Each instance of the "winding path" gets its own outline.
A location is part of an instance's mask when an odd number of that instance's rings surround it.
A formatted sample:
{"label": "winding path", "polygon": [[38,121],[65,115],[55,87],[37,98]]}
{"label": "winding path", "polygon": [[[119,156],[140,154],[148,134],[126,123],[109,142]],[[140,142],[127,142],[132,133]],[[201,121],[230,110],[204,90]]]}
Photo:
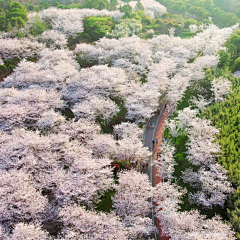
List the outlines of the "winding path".
{"label": "winding path", "polygon": [[[157,185],[157,184],[163,180],[160,177],[156,175],[156,170],[154,166],[152,166],[153,161],[157,158],[158,148],[162,141],[163,133],[164,133],[165,121],[167,117],[167,112],[165,108],[165,104],[167,103],[167,98],[166,96],[161,99],[159,106],[160,111],[148,121],[147,126],[145,130],[144,137],[143,142],[144,140],[144,146],[148,147],[152,152],[152,156],[150,157],[149,164],[149,168],[150,169],[143,171],[149,175],[152,185],[153,186]],[[162,237],[161,234],[161,228],[160,221],[155,217],[153,211],[151,215],[156,226],[158,227],[159,233],[156,233],[155,236],[150,236],[155,238],[155,240],[168,240],[171,238],[167,237]],[[152,140],[156,141],[154,140],[158,139],[158,142],[153,145]],[[154,123],[154,128],[150,128],[150,123]]]}

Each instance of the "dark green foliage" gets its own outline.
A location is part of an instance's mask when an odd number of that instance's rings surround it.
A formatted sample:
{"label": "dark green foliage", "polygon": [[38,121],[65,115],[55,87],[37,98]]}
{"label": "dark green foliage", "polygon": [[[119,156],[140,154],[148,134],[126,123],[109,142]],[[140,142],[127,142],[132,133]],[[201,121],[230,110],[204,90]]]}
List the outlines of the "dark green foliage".
{"label": "dark green foliage", "polygon": [[43,32],[46,28],[43,22],[41,21],[39,16],[37,15],[35,18],[35,19],[34,23],[30,26],[30,31],[29,29],[30,34],[34,35],[35,36],[42,34]]}
{"label": "dark green foliage", "polygon": [[223,50],[220,50],[218,54],[219,56],[219,61],[217,66],[220,68],[222,68],[229,67],[230,63],[230,57],[229,53]]}
{"label": "dark green foliage", "polygon": [[[195,0],[181,0],[183,1],[175,0],[157,0],[157,1],[166,6],[170,13],[190,13],[195,18],[196,16],[197,20],[201,21],[210,17],[212,18],[214,23],[219,26],[222,27],[226,27],[231,26],[239,22],[240,8],[240,4],[236,4],[236,1],[233,1],[227,0],[231,2],[228,4],[228,8],[222,6],[224,5],[222,4],[215,4],[216,1],[208,0],[203,0],[199,1]],[[225,2],[224,6],[227,4]],[[239,14],[239,15],[236,16],[236,14]]]}
{"label": "dark green foliage", "polygon": [[107,193],[106,191],[102,197],[100,197],[100,201],[97,205],[96,210],[98,211],[111,212],[113,203],[112,202],[112,197],[115,195],[116,191],[114,190],[108,190]]}
{"label": "dark green foliage", "polygon": [[[76,44],[82,43],[84,43],[82,42],[87,43],[91,42],[91,37],[87,34],[83,32],[84,33],[79,33],[76,35],[70,36],[68,39],[68,45],[69,49],[73,50],[75,48]],[[86,63],[86,65],[82,62],[79,64],[83,67],[85,67],[89,66],[89,63]]]}
{"label": "dark green foliage", "polygon": [[116,10],[116,6],[118,5],[118,1],[116,0],[110,0],[108,9],[111,11]]}
{"label": "dark green foliage", "polygon": [[27,12],[25,7],[21,4],[17,2],[13,2],[10,0],[0,0],[0,31],[8,31],[12,30],[13,27],[15,27],[19,28],[24,26],[25,25],[25,21],[27,21]]}
{"label": "dark green foliage", "polygon": [[136,3],[135,11],[144,11],[144,7],[140,1],[138,1],[137,5]]}
{"label": "dark green foliage", "polygon": [[[230,54],[231,62],[230,62],[232,66],[234,64],[236,59],[238,58],[238,54],[240,53],[240,30],[238,30],[227,40],[226,45],[226,47],[229,54]],[[237,65],[236,68],[238,68]],[[235,66],[234,67],[235,69]]]}
{"label": "dark green foliage", "polygon": [[211,106],[205,111],[204,116],[208,118],[212,121],[213,125],[220,129],[220,133],[218,138],[222,147],[222,154],[219,159],[219,161],[228,171],[230,179],[234,186],[237,190],[234,196],[230,197],[229,201],[229,205],[228,214],[231,221],[233,225],[238,233],[238,239],[240,239],[240,159],[240,126],[240,78],[233,78],[229,77],[233,84],[233,92],[229,98],[223,102],[215,104]]}
{"label": "dark green foliage", "polygon": [[113,19],[109,17],[96,16],[98,17],[92,16],[94,17],[88,17],[83,20],[84,32],[86,35],[87,33],[90,38],[90,41],[96,41],[105,36],[106,32],[109,31],[109,33],[114,26]]}
{"label": "dark green foliage", "polygon": [[240,57],[236,59],[234,63],[234,69],[232,70],[236,71],[239,71],[240,69]]}
{"label": "dark green foliage", "polygon": [[131,18],[132,8],[129,4],[126,4],[121,7],[120,8],[120,12],[123,12],[124,14],[123,18]]}
{"label": "dark green foliage", "polygon": [[142,11],[141,10],[131,13],[131,18],[133,18],[141,21],[142,25],[146,26],[147,24],[147,26],[151,25],[153,21],[152,20],[149,16],[145,15],[146,14]]}
{"label": "dark green foliage", "polygon": [[85,4],[84,7],[87,8],[92,8],[101,10],[103,9],[107,9],[108,7],[108,0],[85,0]]}
{"label": "dark green foliage", "polygon": [[17,65],[20,61],[20,59],[16,58],[13,59],[4,61],[4,65],[0,65],[0,81],[1,81],[11,73],[13,72],[13,70]]}

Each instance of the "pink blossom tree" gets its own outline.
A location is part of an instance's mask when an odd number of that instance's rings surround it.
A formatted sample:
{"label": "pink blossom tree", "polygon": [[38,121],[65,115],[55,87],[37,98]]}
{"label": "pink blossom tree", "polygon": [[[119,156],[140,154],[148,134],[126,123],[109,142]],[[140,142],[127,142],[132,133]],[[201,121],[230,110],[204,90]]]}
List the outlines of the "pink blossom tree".
{"label": "pink blossom tree", "polygon": [[182,195],[186,193],[186,190],[182,190],[180,187],[175,184],[168,182],[160,182],[156,187],[154,191],[154,198],[157,204],[156,215],[161,222],[162,236],[170,236],[172,240],[183,239],[192,240],[203,239],[207,239],[222,240],[227,239],[232,240],[236,239],[233,232],[228,224],[223,222],[219,216],[217,216],[211,219],[206,219],[206,216],[202,215],[196,210],[186,211],[180,212],[179,209],[180,208],[178,204],[181,203],[181,199]]}
{"label": "pink blossom tree", "polygon": [[223,208],[228,194],[233,192],[233,188],[232,188],[225,171],[220,165],[216,163],[217,164],[212,164],[207,167],[201,167],[196,173],[191,169],[187,169],[183,174],[183,180],[186,182],[191,183],[189,184],[199,190],[195,193],[190,193],[189,198],[192,203],[196,203],[202,205],[206,208],[212,208],[212,206],[220,205]]}
{"label": "pink blossom tree", "polygon": [[115,209],[116,213],[123,218],[123,222],[129,229],[130,227],[131,234],[134,234],[138,236],[145,235],[150,235],[154,230],[153,224],[150,219],[145,217],[150,211],[152,206],[148,200],[152,197],[152,188],[147,175],[134,171],[127,171],[119,174],[119,178],[118,180],[119,184],[115,185],[117,192],[112,199],[113,203],[113,209]]}
{"label": "pink blossom tree", "polygon": [[0,219],[1,224],[9,227],[10,226],[15,223],[18,223],[22,221],[29,221],[35,219],[35,220],[39,219],[40,215],[44,210],[47,203],[48,202],[46,198],[42,196],[40,192],[35,189],[34,183],[31,178],[31,176],[21,171],[13,170],[14,171],[6,172],[2,171],[0,178],[0,198],[1,202],[0,211],[1,212]]}
{"label": "pink blossom tree", "polygon": [[7,238],[10,237],[11,239],[28,240],[37,240],[48,239],[49,237],[48,233],[46,231],[42,230],[40,226],[39,225],[29,224],[20,223],[16,224],[12,232],[12,234],[8,235]]}
{"label": "pink blossom tree", "polygon": [[[0,100],[1,104],[0,111],[0,129],[5,130],[10,130],[17,127],[31,127],[36,128],[37,121],[42,117],[44,118],[44,114],[52,109],[61,108],[64,106],[63,102],[60,98],[60,94],[52,90],[48,91],[45,89],[39,88],[27,89],[22,91],[12,88],[8,88],[4,89],[0,89]],[[58,122],[64,120],[59,116],[57,116],[56,121]],[[56,123],[51,122],[50,124],[54,125]]]}
{"label": "pink blossom tree", "polygon": [[3,87],[13,87],[21,89],[29,88],[31,86],[40,86],[46,88],[51,88],[61,90],[67,78],[71,77],[78,73],[79,66],[75,60],[71,52],[66,50],[57,50],[53,51],[48,49],[45,49],[39,53],[40,60],[35,63],[24,60],[16,67],[11,75],[4,79],[4,81],[2,84]]}
{"label": "pink blossom tree", "polygon": [[226,78],[220,77],[221,78],[217,78],[213,79],[212,83],[212,87],[211,90],[213,91],[215,99],[215,102],[220,102],[224,100],[224,96],[225,96],[231,92],[232,83]]}
{"label": "pink blossom tree", "polygon": [[166,180],[171,181],[171,180],[173,177],[174,169],[174,165],[176,165],[176,163],[174,159],[174,155],[175,149],[171,144],[167,142],[163,142],[159,148],[157,149],[161,151],[160,157],[154,162],[157,170],[157,175],[161,177],[162,181]]}
{"label": "pink blossom tree", "polygon": [[91,238],[104,240],[107,239],[128,239],[128,232],[122,223],[119,217],[114,214],[115,213],[106,214],[102,212],[99,213],[87,210],[80,206],[74,205],[72,206],[67,206],[60,210],[59,216],[61,217],[64,227],[63,232],[65,239],[79,239],[79,237],[86,238]]}

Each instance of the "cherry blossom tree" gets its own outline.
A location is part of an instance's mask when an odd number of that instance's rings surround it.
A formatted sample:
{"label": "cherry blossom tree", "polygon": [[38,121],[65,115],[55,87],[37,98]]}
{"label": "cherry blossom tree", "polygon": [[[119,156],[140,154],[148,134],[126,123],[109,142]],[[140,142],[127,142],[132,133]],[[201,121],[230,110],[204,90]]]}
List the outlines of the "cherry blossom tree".
{"label": "cherry blossom tree", "polygon": [[101,128],[100,130],[100,126],[94,123],[88,119],[84,119],[82,118],[78,120],[74,119],[73,119],[60,125],[59,128],[59,132],[60,132],[68,136],[70,140],[77,140],[83,144],[85,144],[89,141],[93,140],[95,135],[100,134]]}
{"label": "cherry blossom tree", "polygon": [[97,66],[94,66],[90,68],[83,69],[77,74],[72,77],[67,79],[65,88],[63,92],[64,97],[71,103],[80,102],[89,96],[89,94],[94,95],[101,97],[110,97],[108,96],[120,97],[123,95],[122,90],[123,87],[128,81],[125,71],[119,68],[113,67],[110,68],[105,65],[101,65]]}
{"label": "cherry blossom tree", "polygon": [[202,215],[196,210],[186,211],[180,212],[179,209],[180,208],[178,204],[181,203],[180,197],[187,192],[175,184],[168,182],[160,182],[156,187],[154,191],[154,199],[157,204],[156,209],[157,213],[155,214],[161,223],[162,235],[165,236],[170,236],[172,240],[185,239],[189,240],[206,239],[212,239],[216,240],[223,239],[221,240],[227,239],[231,240],[235,239],[234,234],[229,225],[223,222],[219,216],[217,216],[211,219],[206,219],[206,216]]}
{"label": "cherry blossom tree", "polygon": [[166,180],[171,181],[171,180],[173,177],[174,169],[174,165],[176,165],[176,163],[174,159],[174,155],[175,149],[170,143],[166,142],[162,142],[162,143],[158,150],[162,151],[160,157],[154,162],[157,170],[157,175],[161,177],[162,181]]}
{"label": "cherry blossom tree", "polygon": [[44,43],[45,43],[48,48],[59,49],[66,48],[67,44],[67,40],[64,34],[61,33],[55,30],[46,30],[38,37],[38,41]]}
{"label": "cherry blossom tree", "polygon": [[10,226],[15,223],[22,221],[28,221],[33,219],[37,220],[40,216],[40,213],[42,213],[47,203],[47,199],[42,196],[40,192],[36,191],[33,181],[29,175],[21,171],[13,170],[14,171],[6,172],[2,171],[0,178],[0,194],[1,204],[0,208],[1,212],[0,219],[1,223],[6,226]]}
{"label": "cherry blossom tree", "polygon": [[94,96],[89,97],[84,101],[80,103],[75,104],[72,110],[75,115],[76,116],[82,118],[87,118],[92,120],[96,120],[98,118],[103,119],[107,121],[110,121],[114,114],[118,112],[119,110],[118,106],[111,99],[107,98],[102,98],[92,95]]}
{"label": "cherry blossom tree", "polygon": [[39,225],[29,224],[20,223],[16,224],[11,235],[10,233],[9,237],[12,239],[27,240],[39,240],[48,239],[49,237],[46,231],[42,230],[40,226]]}
{"label": "cherry blossom tree", "polygon": [[[6,133],[2,133],[1,138],[2,139],[0,156],[1,162],[1,169],[7,171],[11,169],[20,169],[27,174],[33,174],[36,188],[46,193],[51,201],[55,201],[58,205],[69,204],[75,202],[92,206],[93,201],[97,202],[103,192],[110,188],[113,180],[110,165],[111,160],[106,158],[93,158],[92,152],[83,146],[77,141],[69,140],[69,136],[61,134],[53,134],[44,136],[40,136],[38,132],[32,132],[21,129],[17,129],[10,134]],[[11,144],[15,141],[15,145]]]}
{"label": "cherry blossom tree", "polygon": [[113,156],[115,151],[116,151],[116,143],[112,135],[108,134],[95,134],[92,140],[88,141],[87,147],[92,150],[94,156],[99,157],[97,158],[105,157],[109,157]]}
{"label": "cherry blossom tree", "polygon": [[178,123],[177,121],[173,119],[169,119],[166,123],[166,126],[170,132],[171,136],[176,139],[177,137],[183,133],[183,130],[179,128]]}
{"label": "cherry blossom tree", "polygon": [[[160,18],[163,14],[167,12],[167,8],[158,2],[154,0],[146,1],[147,0],[142,0],[139,2],[143,5],[144,9],[144,12],[145,14],[153,19],[156,18]],[[137,1],[130,1],[129,3],[134,11],[138,11],[136,9]],[[122,4],[123,6],[123,3]]]}
{"label": "cherry blossom tree", "polygon": [[112,199],[113,203],[113,209],[115,209],[116,213],[123,218],[123,223],[129,228],[132,234],[134,233],[138,235],[138,236],[142,234],[149,235],[154,231],[153,222],[148,218],[144,217],[149,213],[151,208],[151,204],[148,200],[152,195],[152,187],[147,175],[134,171],[127,171],[119,174],[118,184],[114,188],[118,191]]}
{"label": "cherry blossom tree", "polygon": [[64,122],[65,118],[61,115],[58,113],[56,113],[53,109],[43,113],[41,117],[36,123],[37,128],[43,132],[55,131],[59,128],[60,124]]}
{"label": "cherry blossom tree", "polygon": [[232,188],[225,171],[219,164],[215,163],[210,165],[207,167],[201,167],[196,173],[191,169],[187,169],[183,174],[183,181],[190,183],[191,186],[196,188],[200,190],[195,193],[190,193],[189,198],[192,203],[196,203],[202,205],[206,208],[212,208],[213,205],[219,205],[223,208],[228,194],[233,192],[233,188]]}
{"label": "cherry blossom tree", "polygon": [[[47,91],[45,89],[39,88],[28,89],[20,91],[13,88],[0,89],[0,100],[1,104],[0,111],[0,128],[3,130],[10,130],[17,127],[36,127],[37,122],[41,117],[45,118],[44,113],[52,109],[61,108],[63,107],[63,102],[60,98],[60,95],[53,90]],[[55,120],[58,122],[62,120],[62,119],[59,115]],[[53,122],[50,123],[53,125]]]}
{"label": "cherry blossom tree", "polygon": [[142,142],[143,141],[134,139],[134,138],[129,137],[121,140],[118,140],[117,143],[116,150],[114,156],[115,159],[125,161],[132,162],[139,161],[139,163],[142,162],[147,161],[151,153],[148,148],[149,147],[144,147]]}
{"label": "cherry blossom tree", "polygon": [[175,32],[175,28],[170,28],[169,30],[168,28],[169,34],[170,37],[174,37]]}
{"label": "cherry blossom tree", "polygon": [[215,55],[205,55],[197,57],[195,61],[194,62],[194,66],[197,66],[203,69],[215,67],[217,66],[219,59],[219,57]]}
{"label": "cherry blossom tree", "polygon": [[178,115],[176,119],[179,121],[179,126],[181,129],[185,129],[187,127],[191,126],[191,123],[194,118],[195,118],[198,113],[198,110],[194,109],[192,109],[189,107],[187,107],[182,110],[178,111]]}
{"label": "cherry blossom tree", "polygon": [[131,36],[135,34],[137,35],[142,29],[142,25],[140,20],[137,20],[133,18],[134,19],[122,19],[119,24],[116,25],[114,29],[110,32],[106,34],[107,37],[114,38],[127,37]]}
{"label": "cherry blossom tree", "polygon": [[167,11],[166,7],[162,5],[158,2],[153,0],[147,1],[149,0],[141,0],[141,2],[146,10],[150,10],[154,12],[155,19],[156,18],[158,18],[166,12],[167,12]]}
{"label": "cherry blossom tree", "polygon": [[151,219],[148,217],[142,217],[136,216],[136,217],[129,215],[127,215],[122,221],[124,225],[125,227],[126,225],[128,232],[129,230],[129,237],[130,239],[143,238],[147,236],[149,236],[156,231],[156,228],[154,227],[152,219]]}
{"label": "cherry blossom tree", "polygon": [[189,27],[190,32],[192,33],[196,33],[198,30],[198,26],[195,24],[190,24]]}
{"label": "cherry blossom tree", "polygon": [[191,103],[194,105],[196,105],[198,109],[202,112],[203,112],[203,111],[206,107],[208,105],[211,103],[211,99],[210,101],[207,101],[204,97],[200,95],[201,96],[194,97],[191,99]]}
{"label": "cherry blossom tree", "polygon": [[140,74],[146,73],[147,67],[152,62],[151,57],[151,52],[148,45],[146,41],[136,36],[130,37],[125,37],[117,39],[113,39],[103,38],[98,41],[95,46],[90,46],[86,44],[80,44],[76,46],[75,52],[82,60],[86,57],[91,58],[95,60],[100,64],[112,64],[115,66],[120,66],[119,63],[116,63],[117,60],[125,59],[129,61],[134,71]]}
{"label": "cherry blossom tree", "polygon": [[4,81],[2,84],[3,87],[13,87],[21,89],[28,88],[32,85],[36,86],[37,85],[46,88],[62,89],[63,85],[67,78],[73,77],[74,75],[78,73],[79,65],[75,60],[71,52],[66,50],[57,50],[53,51],[46,49],[39,53],[39,61],[35,63],[24,60],[16,67],[11,75],[4,79]]}
{"label": "cherry blossom tree", "polygon": [[[99,10],[93,9],[57,9],[53,7],[52,7],[39,12],[40,19],[48,24],[54,30],[56,30],[66,35],[67,36],[71,36],[81,32],[83,32],[83,28],[82,19],[89,16],[97,16],[99,15],[104,16],[106,15],[112,17],[117,21],[118,21],[122,18],[123,14],[118,11]],[[32,15],[31,18],[35,17],[36,16]]]}
{"label": "cherry blossom tree", "polygon": [[116,211],[119,216],[129,216],[127,215],[136,216],[145,216],[149,213],[151,208],[151,203],[147,201],[152,195],[152,188],[147,175],[138,172],[131,170],[133,171],[126,171],[119,174],[118,184],[114,186],[117,192],[113,198],[113,207]]}
{"label": "cherry blossom tree", "polygon": [[143,135],[143,131],[137,124],[128,122],[122,122],[121,124],[115,125],[113,131],[114,129],[114,133],[115,137],[117,134],[118,138],[119,139],[130,138],[137,140],[137,139],[139,140]]}
{"label": "cherry blossom tree", "polygon": [[19,39],[2,39],[1,37],[0,42],[0,57],[4,60],[12,59],[17,58],[19,59],[28,58],[38,57],[38,55],[43,48],[44,50],[44,45],[37,42],[33,42],[26,38],[18,40]]}
{"label": "cherry blossom tree", "polygon": [[214,142],[215,138],[215,135],[219,133],[219,130],[212,126],[211,125],[211,121],[198,118],[194,118],[191,122],[191,126],[187,131],[189,135],[189,141],[187,144],[188,148],[187,155],[188,153],[187,159],[195,165],[199,166],[203,165],[207,165],[211,163],[213,163],[217,160],[215,158],[220,151],[220,147],[218,143]]}
{"label": "cherry blossom tree", "polygon": [[128,232],[126,228],[122,223],[119,217],[113,213],[107,214],[100,212],[99,213],[85,210],[83,207],[75,205],[71,206],[67,206],[60,210],[59,216],[61,216],[64,227],[63,231],[64,239],[76,239],[76,240],[80,237],[88,239],[90,238],[102,240],[109,239],[128,239]]}
{"label": "cherry blossom tree", "polygon": [[232,83],[226,78],[220,77],[221,78],[217,78],[213,79],[212,83],[212,87],[211,90],[213,91],[215,98],[215,102],[219,102],[223,101],[225,96],[231,92]]}

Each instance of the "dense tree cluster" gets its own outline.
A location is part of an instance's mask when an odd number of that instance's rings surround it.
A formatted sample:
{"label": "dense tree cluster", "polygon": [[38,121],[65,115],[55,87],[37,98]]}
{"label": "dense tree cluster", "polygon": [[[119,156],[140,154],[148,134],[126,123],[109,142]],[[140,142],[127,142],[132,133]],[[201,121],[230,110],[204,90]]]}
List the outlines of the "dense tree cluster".
{"label": "dense tree cluster", "polygon": [[[172,12],[173,13],[179,12],[190,15],[193,18],[200,20],[208,19],[210,16],[213,20],[213,22],[219,26],[224,27],[230,26],[235,24],[239,21],[239,4],[236,5],[236,1],[232,1],[204,0],[200,1],[192,0],[185,0],[181,1],[173,0],[156,0],[165,6],[167,7],[168,11]],[[230,7],[232,11],[228,12],[230,9],[226,11],[225,11],[227,7],[226,6]],[[238,10],[234,11],[235,6],[236,7],[238,8]],[[222,2],[222,5],[217,3]],[[236,12],[237,16],[233,13]],[[227,2],[232,2],[228,4]],[[216,1],[216,6],[215,4]],[[222,6],[224,5],[225,7]]]}
{"label": "dense tree cluster", "polygon": [[[159,16],[168,16],[165,7],[156,1],[120,2],[117,10],[117,1],[82,1],[86,8],[61,9],[57,3],[55,7],[47,8],[41,11],[28,14],[29,21],[21,31],[25,38],[16,39],[13,31],[1,35],[0,42],[0,60],[1,70],[11,65],[12,74],[7,73],[0,85],[0,214],[0,239],[133,239],[146,238],[156,231],[153,222],[148,215],[152,208],[151,199],[157,203],[156,217],[162,222],[163,235],[169,235],[173,239],[235,239],[231,227],[218,217],[208,218],[197,210],[180,211],[181,198],[188,191],[178,186],[175,176],[178,150],[170,142],[164,142],[161,146],[162,153],[155,165],[163,181],[153,188],[148,177],[134,170],[123,171],[114,177],[112,166],[116,162],[129,164],[133,162],[139,165],[148,160],[151,153],[142,143],[143,129],[139,128],[156,112],[161,96],[166,95],[171,104],[168,110],[173,113],[186,92],[191,86],[195,86],[204,79],[207,73],[206,69],[218,66],[222,56],[218,53],[222,46],[238,26],[221,29],[212,24],[196,25],[194,21],[189,21],[188,27],[195,36],[189,39],[184,39],[174,36],[178,30],[171,25],[165,34],[154,36],[151,26],[148,30],[149,38],[141,37],[145,26],[157,23]],[[187,134],[186,149],[186,157],[190,165],[182,174],[182,180],[195,190],[188,193],[190,202],[210,209],[218,205],[223,207],[228,194],[234,192],[224,170],[215,160],[220,152],[220,147],[214,140],[218,130],[212,126],[209,120],[199,118],[199,112],[195,109],[186,108],[177,112],[177,118],[169,120],[167,124],[169,134],[178,147],[180,137]],[[226,77],[216,77],[211,79],[208,91],[213,98],[206,100],[201,95],[190,101],[202,111],[211,102],[219,102],[225,99],[231,88],[231,84]],[[110,125],[112,134],[103,133],[103,125],[109,125],[123,110],[128,121]],[[99,207],[105,197],[110,195],[108,210],[103,211]],[[75,48],[67,49],[71,40],[77,44]],[[237,178],[234,187],[239,182]]]}
{"label": "dense tree cluster", "polygon": [[240,174],[239,165],[239,153],[238,149],[239,143],[239,114],[238,116],[239,108],[239,80],[235,78],[236,79],[232,79],[233,83],[233,92],[229,98],[223,102],[215,104],[207,109],[205,113],[206,117],[210,118],[214,125],[220,129],[219,137],[220,143],[222,147],[222,153],[220,157],[220,162],[228,171],[231,180],[233,184],[237,189],[235,195],[231,198],[230,203],[229,215],[232,222],[237,231],[240,232],[239,223],[240,216],[239,213],[240,206],[239,203],[239,178]]}
{"label": "dense tree cluster", "polygon": [[12,30],[13,27],[19,28],[24,26],[26,21],[28,20],[26,8],[21,4],[17,2],[10,0],[1,0],[0,3],[0,31],[8,31]]}

